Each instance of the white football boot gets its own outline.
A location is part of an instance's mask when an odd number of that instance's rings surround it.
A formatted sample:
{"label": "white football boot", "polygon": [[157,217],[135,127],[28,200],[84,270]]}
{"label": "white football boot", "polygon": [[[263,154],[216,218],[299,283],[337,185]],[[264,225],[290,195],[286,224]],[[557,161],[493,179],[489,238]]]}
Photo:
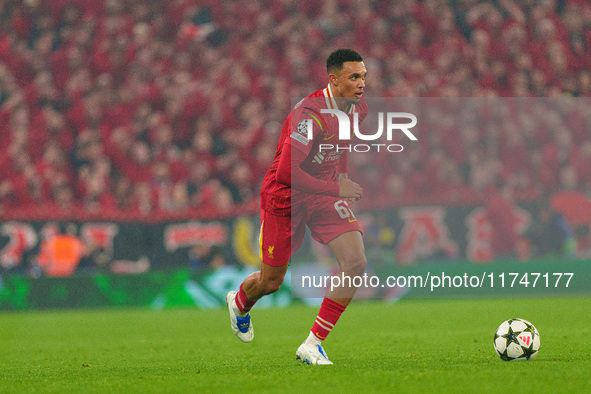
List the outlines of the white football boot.
{"label": "white football boot", "polygon": [[310,365],[334,365],[328,358],[321,344],[307,344],[305,341],[298,349],[296,353],[296,360],[300,360]]}
{"label": "white football boot", "polygon": [[252,341],[254,337],[253,325],[251,321],[250,314],[248,313],[243,317],[239,316],[240,312],[236,304],[235,299],[237,292],[235,291],[230,291],[226,296],[226,302],[230,315],[231,327],[235,335],[242,341],[246,343]]}

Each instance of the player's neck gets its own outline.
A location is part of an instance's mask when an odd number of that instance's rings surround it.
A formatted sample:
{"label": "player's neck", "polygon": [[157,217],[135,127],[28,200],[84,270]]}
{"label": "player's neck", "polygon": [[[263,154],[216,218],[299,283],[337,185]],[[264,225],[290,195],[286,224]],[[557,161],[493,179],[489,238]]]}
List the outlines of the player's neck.
{"label": "player's neck", "polygon": [[328,87],[329,87],[330,92],[331,96],[336,104],[338,109],[341,111],[346,112],[350,106],[350,104],[346,98],[341,95],[332,83],[329,83]]}

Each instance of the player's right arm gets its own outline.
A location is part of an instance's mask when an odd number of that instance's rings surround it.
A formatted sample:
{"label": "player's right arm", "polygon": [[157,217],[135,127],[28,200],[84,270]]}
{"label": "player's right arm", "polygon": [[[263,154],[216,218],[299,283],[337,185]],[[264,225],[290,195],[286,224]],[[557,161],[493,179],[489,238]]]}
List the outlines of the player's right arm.
{"label": "player's right arm", "polygon": [[[362,188],[356,183],[350,180],[347,173],[339,173],[338,178],[338,182],[340,190],[339,197],[346,198],[349,204],[351,204],[356,201],[360,200],[362,197]],[[350,185],[356,189],[352,190],[349,190]],[[355,194],[355,197],[349,197],[350,194]],[[359,187],[359,189],[356,188]]]}
{"label": "player's right arm", "polygon": [[[291,131],[288,137],[284,140],[279,159],[276,175],[277,182],[306,193],[336,196],[344,198],[349,198],[360,199],[363,191],[359,185],[349,180],[342,180],[340,176],[338,181],[327,180],[314,177],[302,169],[302,165],[307,158],[311,153],[313,144],[312,140],[308,139],[307,128],[303,129],[299,127],[301,120],[305,118],[303,112],[304,107],[303,105],[293,111],[287,122],[291,124]],[[313,123],[312,128],[313,138],[320,138],[322,134],[321,128],[317,127],[318,123]],[[329,127],[325,122],[325,128]]]}
{"label": "player's right arm", "polygon": [[338,197],[350,199],[357,201],[361,199],[363,194],[362,189],[360,185],[352,181],[348,178],[341,178],[338,182],[339,188],[339,192]]}
{"label": "player's right arm", "polygon": [[277,181],[282,184],[286,185],[303,192],[314,194],[322,194],[336,196],[343,198],[352,198],[358,200],[362,198],[362,190],[361,186],[345,177],[339,177],[338,182],[322,180],[314,177],[310,175],[300,167],[308,154],[297,148],[292,144],[286,144],[283,150],[278,164],[277,173]]}

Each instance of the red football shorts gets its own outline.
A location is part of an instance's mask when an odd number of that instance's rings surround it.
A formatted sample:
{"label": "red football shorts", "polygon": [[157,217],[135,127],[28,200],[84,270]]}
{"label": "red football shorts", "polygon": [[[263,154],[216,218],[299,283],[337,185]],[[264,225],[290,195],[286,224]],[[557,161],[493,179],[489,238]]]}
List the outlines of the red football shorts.
{"label": "red football shorts", "polygon": [[321,244],[326,244],[340,235],[350,231],[357,231],[362,232],[361,227],[346,201],[338,197],[319,195],[312,195],[296,209],[292,208],[292,216],[276,216],[261,209],[261,226],[259,243],[261,260],[266,264],[273,266],[281,266],[287,264],[292,254],[301,246],[305,233],[306,226],[310,229],[312,237]]}

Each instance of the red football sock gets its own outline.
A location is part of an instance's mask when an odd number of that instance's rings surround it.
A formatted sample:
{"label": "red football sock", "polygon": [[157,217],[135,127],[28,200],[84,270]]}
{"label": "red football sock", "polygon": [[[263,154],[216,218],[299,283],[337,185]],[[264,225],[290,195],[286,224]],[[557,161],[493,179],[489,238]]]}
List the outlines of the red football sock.
{"label": "red football sock", "polygon": [[346,307],[341,305],[330,299],[324,298],[318,315],[311,331],[319,340],[324,340],[337,322]]}
{"label": "red football sock", "polygon": [[235,300],[237,305],[239,309],[242,313],[248,313],[254,305],[255,305],[256,301],[251,301],[246,295],[243,290],[242,284],[241,283],[239,291],[237,292]]}

